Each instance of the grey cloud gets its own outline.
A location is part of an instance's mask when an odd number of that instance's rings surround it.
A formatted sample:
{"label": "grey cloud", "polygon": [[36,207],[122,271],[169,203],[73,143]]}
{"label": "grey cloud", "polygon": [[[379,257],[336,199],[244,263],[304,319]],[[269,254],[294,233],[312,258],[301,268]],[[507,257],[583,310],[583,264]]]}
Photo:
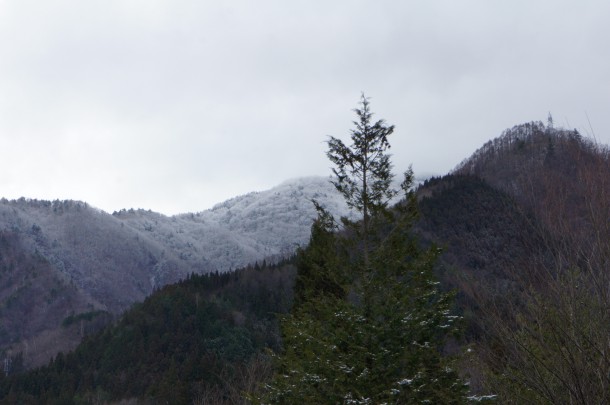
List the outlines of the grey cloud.
{"label": "grey cloud", "polygon": [[78,198],[109,211],[134,206],[170,213],[201,210],[229,196],[273,186],[290,177],[329,173],[323,145],[327,135],[347,137],[360,91],[372,97],[373,111],[397,127],[392,149],[398,171],[413,162],[416,172],[445,173],[483,143],[511,125],[530,120],[544,120],[550,110],[558,123],[591,133],[587,115],[600,142],[610,143],[610,127],[606,112],[610,99],[607,89],[609,68],[607,19],[610,5],[600,1],[476,1],[320,1],[200,2],[189,0],[160,1],[23,1],[0,2],[0,143],[9,155],[0,161],[0,193],[7,197]]}

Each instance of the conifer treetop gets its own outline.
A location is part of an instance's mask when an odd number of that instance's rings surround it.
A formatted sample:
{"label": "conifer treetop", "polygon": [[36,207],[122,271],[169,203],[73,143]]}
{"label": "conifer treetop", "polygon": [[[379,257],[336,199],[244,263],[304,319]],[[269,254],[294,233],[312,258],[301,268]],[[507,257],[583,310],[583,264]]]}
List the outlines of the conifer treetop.
{"label": "conifer treetop", "polygon": [[362,94],[359,108],[353,109],[358,116],[350,135],[353,144],[347,146],[339,139],[331,136],[328,141],[327,158],[337,166],[332,169],[335,176],[333,183],[338,191],[342,193],[349,207],[363,213],[365,221],[370,214],[386,209],[389,202],[398,192],[391,187],[392,178],[390,156],[386,152],[390,147],[388,137],[394,132],[394,126],[386,124],[384,120],[372,121],[373,114],[370,109],[369,98]]}

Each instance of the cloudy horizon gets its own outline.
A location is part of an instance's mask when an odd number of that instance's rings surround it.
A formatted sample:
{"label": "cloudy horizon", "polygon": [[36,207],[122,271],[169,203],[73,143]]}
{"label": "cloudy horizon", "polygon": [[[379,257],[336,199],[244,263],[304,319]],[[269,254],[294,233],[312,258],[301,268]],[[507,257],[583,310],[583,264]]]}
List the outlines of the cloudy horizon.
{"label": "cloudy horizon", "polygon": [[108,212],[138,207],[168,214],[202,211],[225,199],[252,191],[268,189],[290,178],[330,174],[324,143],[329,135],[347,140],[361,92],[370,97],[373,112],[397,128],[390,141],[396,173],[412,164],[417,175],[445,174],[490,139],[523,122],[544,121],[550,111],[556,126],[574,128],[602,143],[610,144],[609,29],[610,3],[601,1],[426,1],[281,1],[277,0],[217,2],[186,0],[116,0],[79,2],[75,0],[0,0],[0,198],[79,199]]}

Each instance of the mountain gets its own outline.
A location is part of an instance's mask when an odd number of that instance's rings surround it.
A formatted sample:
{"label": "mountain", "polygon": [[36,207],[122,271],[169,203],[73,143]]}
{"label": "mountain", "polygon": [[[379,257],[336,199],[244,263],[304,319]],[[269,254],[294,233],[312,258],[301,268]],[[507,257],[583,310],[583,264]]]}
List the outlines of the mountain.
{"label": "mountain", "polygon": [[[337,216],[349,215],[347,206],[328,179],[321,177],[310,177],[291,180],[265,192],[254,192],[228,200],[202,212],[168,217],[148,211],[123,210],[112,215],[128,227],[148,237],[182,260],[194,266],[204,266],[205,271],[226,271],[242,267],[264,259],[271,260],[290,256],[298,246],[307,243],[311,224],[316,215],[312,199],[317,200]],[[163,274],[159,274],[160,286],[167,282]]]}
{"label": "mountain", "polygon": [[454,170],[456,174],[473,175],[485,180],[489,185],[510,195],[525,213],[536,220],[528,230],[544,239],[546,251],[562,257],[559,261],[564,262],[560,267],[572,266],[581,267],[584,262],[589,269],[607,269],[610,258],[610,151],[608,146],[599,144],[592,140],[581,136],[576,130],[568,130],[546,126],[539,122],[535,122],[515,126],[481,148]]}
{"label": "mountain", "polygon": [[609,148],[581,136],[577,131],[546,126],[539,121],[514,126],[484,145],[446,176],[430,179],[419,189],[420,205],[422,213],[421,231],[425,239],[432,240],[446,247],[444,259],[453,270],[453,285],[459,285],[462,293],[472,297],[485,291],[488,295],[505,294],[516,279],[535,278],[534,274],[554,268],[576,267],[586,263],[591,268],[607,268],[610,250],[610,160]]}
{"label": "mountain", "polygon": [[279,330],[276,314],[288,312],[291,304],[291,292],[295,274],[294,266],[289,263],[278,265],[264,266],[225,273],[210,273],[203,275],[193,275],[178,283],[165,286],[126,312],[116,324],[85,338],[75,351],[58,355],[51,363],[32,372],[38,382],[33,383],[32,375],[14,373],[20,359],[12,362],[14,380],[0,378],[0,404],[77,403],[114,403],[124,399],[151,398],[154,403],[188,404],[194,403],[242,403],[243,393],[254,388],[256,383],[270,372],[270,364],[263,350],[280,348]]}
{"label": "mountain", "polygon": [[[456,284],[466,298],[462,300],[463,309],[476,326],[475,333],[476,353],[467,368],[474,377],[471,381],[481,392],[494,392],[501,403],[605,403],[610,395],[609,385],[597,383],[610,374],[610,363],[607,350],[610,333],[610,220],[610,149],[580,135],[577,131],[553,128],[538,122],[515,126],[478,151],[456,170],[457,174],[475,176],[509,197],[508,205],[514,207],[521,220],[507,220],[504,226],[470,244],[460,256],[482,252],[487,265],[505,262],[496,274],[462,266]],[[508,245],[487,249],[488,243],[503,239]],[[486,229],[483,223],[471,222],[470,229]],[[506,210],[497,210],[498,222],[503,222]],[[501,238],[512,233],[514,238]],[[458,235],[454,240],[462,239],[464,235]]]}
{"label": "mountain", "polygon": [[[577,379],[593,382],[592,371],[607,375],[606,350],[609,326],[607,292],[610,256],[610,154],[607,147],[596,144],[574,132],[535,123],[528,123],[509,129],[468,158],[450,174],[425,181],[417,190],[421,218],[414,228],[423,244],[436,244],[444,249],[436,271],[445,289],[457,289],[457,309],[465,318],[467,341],[475,348],[473,360],[466,360],[460,366],[475,394],[498,392],[506,399],[513,380],[504,379],[489,392],[490,379],[528,371],[533,359],[519,356],[517,343],[544,352],[544,368],[554,371],[575,370]],[[44,396],[50,403],[70,403],[148,398],[180,403],[235,401],[269,374],[269,359],[260,353],[277,348],[280,340],[276,316],[289,309],[295,268],[289,263],[271,266],[257,259],[260,265],[237,271],[184,277],[184,281],[157,289],[141,304],[137,304],[112,326],[88,336],[75,352],[58,356],[48,366],[14,378],[0,379],[0,402],[10,403],[14,399],[34,403]],[[168,217],[142,210],[104,214],[81,203],[62,203],[70,207],[57,216],[79,211],[109,217],[117,227],[138,242],[129,248],[156,246],[155,256],[138,252],[134,264],[152,257],[150,268],[162,263],[148,280],[150,287],[172,280],[175,263],[220,263],[227,268],[237,268],[238,258],[258,251],[278,258],[288,239],[265,239],[274,232],[296,235],[296,218],[287,207],[314,196],[331,209],[340,196],[307,188],[316,184],[315,178],[283,184],[275,190],[238,197],[202,213]],[[103,302],[90,304],[85,289],[65,275],[78,274],[70,262],[63,273],[56,272],[53,256],[41,248],[54,245],[40,219],[5,228],[0,239],[1,282],[10,281],[2,293],[2,317],[6,308],[26,310],[28,297],[49,312],[84,306],[61,320],[65,331],[80,339],[83,329],[93,331],[107,314]],[[206,245],[212,255],[188,246],[205,242],[198,226],[206,226],[224,248]],[[569,345],[565,338],[581,339],[577,333],[588,334],[575,347],[595,348],[571,352],[573,358],[555,360]],[[94,253],[103,248],[81,235],[77,242]],[[12,371],[18,371],[22,358],[13,355]],[[16,210],[33,202],[8,202]],[[31,280],[39,278],[56,293]],[[275,218],[282,218],[280,225],[268,226]],[[19,328],[19,319],[11,321],[11,328]],[[12,271],[17,267],[29,269],[29,273]],[[554,392],[561,393],[561,386],[553,382]],[[118,234],[116,245],[128,240]],[[306,244],[309,233],[308,227],[302,234]],[[19,296],[21,290],[38,296]],[[98,224],[97,233],[108,229]],[[531,396],[532,390],[517,391]],[[49,318],[56,324],[62,317]],[[544,335],[528,335],[543,330]],[[242,246],[233,252],[229,246]]]}
{"label": "mountain", "polygon": [[[519,125],[507,130],[499,137],[487,143],[462,163],[454,170],[455,174],[472,175],[482,178],[492,186],[506,192],[515,198],[519,203],[541,215],[559,203],[566,203],[564,208],[570,211],[563,214],[582,216],[588,202],[585,200],[593,198],[596,204],[606,204],[608,195],[608,177],[610,173],[610,152],[607,146],[601,145],[590,139],[583,137],[575,130],[568,130],[544,125],[539,121]],[[566,201],[567,194],[571,194],[570,201]],[[554,218],[548,218],[550,226]]]}
{"label": "mountain", "polygon": [[[273,262],[293,254],[296,248],[307,243],[311,224],[316,214],[311,199],[316,199],[337,216],[349,214],[347,207],[329,180],[319,176],[288,181],[270,190],[250,193],[224,202],[207,211],[168,217],[151,211],[139,210],[122,210],[111,215],[80,201],[0,200],[0,316],[3,321],[0,330],[0,352],[24,352],[26,366],[42,364],[59,351],[73,347],[88,330],[129,308],[134,302],[140,302],[154,290],[185,278],[192,273],[224,272],[258,262]],[[65,321],[76,318],[78,322]]]}

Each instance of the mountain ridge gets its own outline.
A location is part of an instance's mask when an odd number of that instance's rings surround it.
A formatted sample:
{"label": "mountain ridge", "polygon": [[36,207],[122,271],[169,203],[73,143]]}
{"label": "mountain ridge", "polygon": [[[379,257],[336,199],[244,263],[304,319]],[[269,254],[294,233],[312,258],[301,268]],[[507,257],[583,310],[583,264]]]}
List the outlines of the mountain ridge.
{"label": "mountain ridge", "polygon": [[[85,315],[92,312],[118,315],[133,303],[141,301],[158,288],[185,278],[194,273],[226,272],[265,260],[272,263],[290,255],[296,248],[308,242],[311,222],[316,214],[311,200],[316,199],[337,217],[349,214],[346,205],[327,177],[309,177],[289,180],[269,190],[244,194],[217,204],[209,210],[168,216],[148,210],[123,210],[110,214],[77,201],[0,200],[0,229],[8,239],[15,237],[23,255],[0,248],[0,254],[8,259],[0,276],[0,315],[17,325],[15,320],[22,316],[18,306],[10,307],[9,302],[19,302],[21,295],[41,290],[35,278],[21,279],[15,275],[34,260],[42,260],[55,289],[68,297],[58,306],[56,296],[41,301],[41,310],[55,305],[59,313],[53,317],[54,326],[47,323],[37,328],[25,321],[20,333],[0,333],[0,351],[33,353],[31,347],[53,347],[53,343],[69,334],[73,345],[83,333],[75,327],[62,329],[60,320],[79,318],[82,330],[95,329],[97,321],[91,323]],[[537,225],[543,234],[553,227],[552,216],[561,211],[545,209],[553,197],[551,185],[542,183],[536,195],[529,192],[534,178],[553,179],[548,173],[563,173],[562,162],[579,156],[567,154],[564,160],[558,157],[583,141],[576,133],[545,127],[540,123],[530,123],[514,127],[484,146],[454,171],[454,175],[474,175],[520,202],[523,214],[503,206],[502,210],[512,216],[533,214],[543,218]],[[462,269],[475,265],[473,274],[499,270],[490,268],[489,248],[477,251],[477,239],[486,235],[467,230],[466,246],[474,249],[470,256],[453,260]],[[424,221],[422,229],[432,238],[444,241],[450,248],[463,242],[455,239],[464,229],[439,228]],[[504,201],[502,196],[482,184],[452,180],[459,188],[470,187],[493,200]],[[429,212],[450,212],[442,205],[455,204],[447,192],[442,204],[428,205]],[[523,248],[512,244],[508,233],[503,243],[501,237],[494,242],[513,247],[502,250],[504,258],[510,258],[513,250]],[[418,189],[420,197],[434,194],[434,181]],[[47,358],[27,358],[25,364],[29,367],[48,360],[49,351],[45,351]],[[523,170],[523,162],[543,162],[529,166],[546,170]],[[488,232],[502,230],[502,223],[491,222]],[[578,200],[571,212],[582,211],[582,200]],[[459,213],[465,222],[472,213],[467,211]],[[607,196],[602,195],[594,201],[607,202]],[[576,190],[580,181],[568,182]],[[575,164],[587,166],[581,157]],[[602,159],[600,167],[607,167],[607,160]],[[59,351],[69,349],[56,345]],[[602,181],[607,172],[600,172]],[[477,203],[471,197],[468,204]],[[521,175],[513,176],[515,169]]]}
{"label": "mountain ridge", "polygon": [[[607,272],[610,235],[607,219],[610,213],[610,161],[607,147],[591,144],[573,132],[546,127],[538,122],[514,127],[476,152],[452,173],[442,177],[430,179],[417,190],[421,216],[415,228],[423,244],[438,244],[445,249],[436,269],[445,288],[457,288],[457,303],[468,325],[467,336],[484,342],[490,326],[489,312],[495,310],[504,314],[524,310],[528,291],[534,287],[543,292],[548,276],[586,264],[588,271]],[[232,356],[239,352],[237,367],[264,366],[259,357],[252,358],[254,337],[264,330],[266,342],[279,342],[276,320],[268,317],[271,312],[282,313],[288,310],[295,266],[275,267],[262,264],[230,273],[209,273],[205,276],[189,276],[181,283],[168,285],[150,296],[122,318],[121,325],[107,329],[96,338],[96,347],[88,352],[94,359],[83,368],[79,362],[82,351],[58,357],[42,372],[56,379],[49,383],[48,392],[60,395],[94,395],[95,391],[78,392],[80,386],[54,384],[69,359],[72,375],[97,375],[101,366],[108,378],[124,373],[130,377],[104,387],[89,378],[90,389],[107,390],[116,400],[146,395],[174,400],[179,391],[185,404],[194,393],[223,397],[233,391],[226,380],[200,391],[209,380],[193,375],[215,364],[214,356],[223,353],[218,341],[227,342]],[[171,250],[178,259],[188,263],[189,257],[182,258],[191,228],[203,224],[213,226],[227,242],[238,231],[241,237],[258,237],[272,219],[279,218],[293,226],[293,216],[282,216],[315,195],[325,197],[319,190],[307,194],[304,180],[266,194],[250,193],[227,201],[206,212],[169,217],[143,210],[124,210],[113,215],[121,229],[136,233],[143,240]],[[172,329],[171,325],[182,324],[182,319],[201,322],[216,319],[213,326],[199,327],[194,332],[210,334],[208,342],[194,339],[205,354],[189,352],[184,339],[193,340],[193,331]],[[55,242],[45,237],[45,227],[27,222],[19,224],[24,229],[6,230],[5,238],[25,236],[43,247]],[[134,358],[138,367],[113,350],[138,341],[138,351],[147,350],[148,354]],[[87,317],[97,313],[89,308],[89,312],[72,314],[63,320],[78,337],[77,319],[82,327],[89,327]],[[471,376],[473,392],[481,392],[481,365],[471,365],[467,371]],[[150,344],[150,325],[160,326],[152,340],[165,340],[168,347]],[[79,205],[57,205],[58,215],[69,216]],[[196,314],[209,304],[220,309],[213,317]],[[251,245],[244,250],[269,247],[269,242],[260,237],[259,245]],[[43,256],[34,252],[25,259],[24,267]],[[263,208],[275,206],[281,196],[285,197],[272,215]],[[263,311],[264,322],[252,313],[253,307]],[[503,327],[516,321],[510,317],[500,319]],[[163,364],[155,363],[156,355],[166,358]],[[254,376],[255,371],[232,377]],[[165,265],[169,265],[169,253],[165,253]],[[136,392],[129,384],[136,381]],[[83,246],[91,247],[84,237]],[[134,355],[128,349],[125,357]],[[262,380],[257,374],[253,382]],[[228,286],[221,293],[220,285]],[[113,342],[115,349],[105,345]],[[13,276],[13,284],[20,282]]]}
{"label": "mountain ridge", "polygon": [[[79,201],[0,200],[0,230],[16,240],[14,250],[0,248],[0,254],[9,260],[0,276],[0,316],[10,320],[23,319],[20,333],[0,334],[0,351],[27,352],[26,365],[30,366],[47,362],[26,348],[52,346],[55,341],[63,339],[74,344],[75,331],[61,327],[62,319],[94,311],[102,311],[116,316],[157,289],[193,274],[228,271],[264,261],[271,263],[292,255],[297,247],[308,242],[310,226],[316,214],[312,199],[316,198],[337,216],[348,215],[347,207],[327,178],[310,177],[287,181],[267,191],[249,193],[218,204],[213,209],[190,214],[182,214],[169,217],[149,210],[123,210],[110,214]],[[67,296],[64,305],[57,307],[54,300],[40,302],[38,310],[43,312],[55,305],[60,312],[42,324],[24,319],[22,307],[7,305],[8,300],[25,302],[25,296],[41,289],[44,277],[25,278],[23,274],[31,261],[30,257],[41,259],[56,290]],[[65,345],[56,345],[61,350],[67,350]],[[86,321],[85,326],[96,323]]]}

